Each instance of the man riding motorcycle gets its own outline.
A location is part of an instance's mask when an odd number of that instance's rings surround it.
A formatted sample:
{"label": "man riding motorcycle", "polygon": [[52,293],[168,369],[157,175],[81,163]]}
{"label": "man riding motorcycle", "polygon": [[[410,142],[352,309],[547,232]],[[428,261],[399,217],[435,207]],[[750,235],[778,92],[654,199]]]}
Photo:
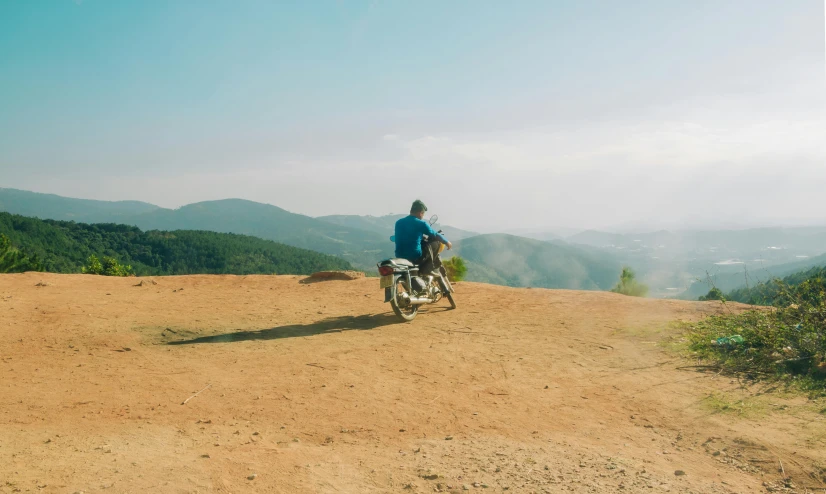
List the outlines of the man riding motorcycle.
{"label": "man riding motorcycle", "polygon": [[[410,215],[400,219],[395,224],[395,254],[397,258],[404,258],[420,267],[420,274],[426,274],[439,268],[434,265],[434,256],[428,244],[435,241],[445,244],[448,250],[452,248],[452,243],[442,235],[438,233],[423,219],[427,208],[421,200],[414,200],[410,210]],[[428,235],[428,243],[422,244],[423,235]]]}
{"label": "man riding motorcycle", "polygon": [[[385,290],[385,303],[390,303],[394,313],[404,321],[412,321],[416,316],[421,305],[438,303],[443,297],[448,300],[453,310],[457,307],[454,298],[454,290],[440,261],[440,255],[444,245],[451,250],[452,244],[441,233],[433,230],[428,222],[422,220],[427,209],[422,201],[416,200],[412,205],[409,216],[402,218],[395,223],[395,235],[391,239],[396,243],[395,258],[381,260],[377,265],[380,276],[380,288]],[[435,215],[431,221],[437,221]]]}

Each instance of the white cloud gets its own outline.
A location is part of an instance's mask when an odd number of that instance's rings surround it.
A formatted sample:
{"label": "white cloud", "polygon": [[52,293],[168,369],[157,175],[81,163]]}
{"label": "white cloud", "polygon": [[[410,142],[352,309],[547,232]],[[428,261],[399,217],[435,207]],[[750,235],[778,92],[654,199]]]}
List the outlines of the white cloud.
{"label": "white cloud", "polygon": [[782,156],[826,159],[826,146],[823,142],[826,128],[823,121],[798,121],[778,120],[759,122],[724,122],[711,119],[704,122],[682,121],[647,123],[605,123],[564,130],[548,128],[497,134],[430,136],[411,139],[399,138],[395,143],[406,153],[399,163],[414,164],[427,163],[453,167],[485,165],[504,171],[524,170],[529,171],[549,170],[559,172],[622,164],[625,171],[665,166],[676,169],[696,169],[720,162],[758,166],[763,158]]}

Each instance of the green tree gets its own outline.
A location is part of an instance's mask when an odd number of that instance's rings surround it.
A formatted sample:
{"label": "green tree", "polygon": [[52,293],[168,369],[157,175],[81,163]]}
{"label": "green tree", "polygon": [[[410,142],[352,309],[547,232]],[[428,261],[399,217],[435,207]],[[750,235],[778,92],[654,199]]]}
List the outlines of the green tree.
{"label": "green tree", "polygon": [[6,236],[0,233],[0,273],[12,273],[30,271],[43,271],[42,264],[36,255],[29,255],[13,247],[10,239]]}
{"label": "green tree", "polygon": [[640,283],[636,280],[636,276],[634,272],[631,268],[626,266],[622,270],[619,282],[610,290],[613,292],[631,296],[644,297],[648,292],[648,287],[645,285]]}
{"label": "green tree", "polygon": [[700,301],[708,301],[719,300],[724,301],[725,297],[722,291],[718,287],[713,287],[705,296],[701,296],[697,299]]}
{"label": "green tree", "polygon": [[452,281],[462,281],[467,273],[467,269],[465,261],[461,257],[455,256],[442,262],[447,272],[448,279]]}

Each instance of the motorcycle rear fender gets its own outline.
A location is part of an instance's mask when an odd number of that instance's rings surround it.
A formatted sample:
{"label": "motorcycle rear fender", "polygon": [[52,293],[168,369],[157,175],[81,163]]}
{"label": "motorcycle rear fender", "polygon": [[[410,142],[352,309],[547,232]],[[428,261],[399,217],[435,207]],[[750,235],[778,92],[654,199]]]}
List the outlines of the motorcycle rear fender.
{"label": "motorcycle rear fender", "polygon": [[399,273],[394,273],[393,278],[394,276],[393,283],[390,287],[385,288],[385,298],[384,302],[386,303],[391,301],[395,299],[396,293],[396,289],[399,279],[405,274]]}

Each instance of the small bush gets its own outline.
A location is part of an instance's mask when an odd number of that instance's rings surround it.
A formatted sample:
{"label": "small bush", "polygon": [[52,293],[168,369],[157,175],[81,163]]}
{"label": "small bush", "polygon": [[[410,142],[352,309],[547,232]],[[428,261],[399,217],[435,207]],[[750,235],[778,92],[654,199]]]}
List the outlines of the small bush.
{"label": "small bush", "polygon": [[442,265],[446,268],[448,279],[455,282],[457,281],[461,281],[465,278],[467,271],[466,265],[463,259],[457,256],[452,257],[452,258],[442,262]]}
{"label": "small bush", "polygon": [[635,272],[629,267],[623,267],[618,284],[614,286],[611,290],[613,292],[631,296],[644,297],[648,292],[648,288],[647,286],[636,281]]}
{"label": "small bush", "polygon": [[86,265],[81,268],[82,273],[86,274],[101,275],[103,274],[103,268],[102,264],[99,259],[95,255],[91,255],[87,260]]}
{"label": "small bush", "polygon": [[91,255],[87,260],[86,264],[82,269],[83,274],[88,274],[123,277],[127,276],[131,276],[134,274],[131,266],[118,263],[116,259],[106,256],[103,257],[103,261],[99,260],[97,256]]}

